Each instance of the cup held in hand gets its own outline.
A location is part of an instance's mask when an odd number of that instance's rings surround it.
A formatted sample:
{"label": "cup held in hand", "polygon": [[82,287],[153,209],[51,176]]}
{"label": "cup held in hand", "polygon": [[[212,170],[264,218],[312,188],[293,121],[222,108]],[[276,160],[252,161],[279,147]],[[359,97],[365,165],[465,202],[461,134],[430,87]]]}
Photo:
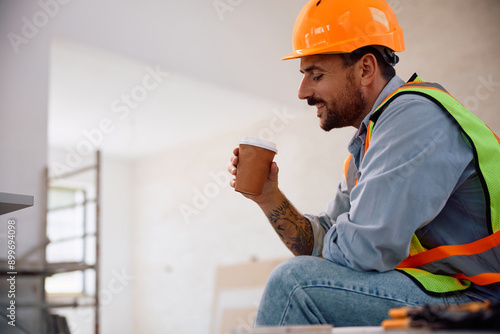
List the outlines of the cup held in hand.
{"label": "cup held in hand", "polygon": [[258,138],[250,137],[243,137],[239,143],[239,155],[236,179],[235,190],[239,192],[254,195],[261,195],[264,185],[268,175],[271,164],[277,151],[275,143]]}

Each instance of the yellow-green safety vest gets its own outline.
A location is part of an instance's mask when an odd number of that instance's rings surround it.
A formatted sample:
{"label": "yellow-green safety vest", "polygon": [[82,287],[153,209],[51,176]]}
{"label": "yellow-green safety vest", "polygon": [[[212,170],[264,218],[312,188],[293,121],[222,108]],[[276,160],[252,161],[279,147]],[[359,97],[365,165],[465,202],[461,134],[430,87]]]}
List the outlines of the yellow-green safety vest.
{"label": "yellow-green safety vest", "polygon": [[[365,152],[369,149],[369,145],[375,124],[380,115],[394,99],[403,94],[418,94],[431,100],[454,119],[462,134],[470,144],[473,150],[475,167],[483,189],[486,201],[486,208],[489,236],[468,244],[456,245],[445,245],[430,249],[423,248],[415,234],[411,240],[409,256],[398,265],[396,269],[404,273],[415,281],[421,287],[429,293],[439,294],[467,289],[472,283],[480,285],[487,285],[500,282],[500,201],[500,140],[482,121],[469,111],[438,84],[425,82],[414,73],[409,82],[390,94],[371,115],[367,131],[365,145]],[[357,183],[357,170],[351,154],[344,163],[344,175],[349,193]]]}

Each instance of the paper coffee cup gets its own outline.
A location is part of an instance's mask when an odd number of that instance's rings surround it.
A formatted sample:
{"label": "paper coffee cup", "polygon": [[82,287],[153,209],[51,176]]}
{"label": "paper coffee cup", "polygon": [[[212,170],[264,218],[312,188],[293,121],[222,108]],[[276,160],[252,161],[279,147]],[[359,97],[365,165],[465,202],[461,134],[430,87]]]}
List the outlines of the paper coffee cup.
{"label": "paper coffee cup", "polygon": [[239,192],[254,195],[259,195],[261,194],[268,175],[270,166],[277,152],[276,144],[272,142],[258,138],[252,137],[243,137],[239,143],[239,156],[236,177],[235,190]]}

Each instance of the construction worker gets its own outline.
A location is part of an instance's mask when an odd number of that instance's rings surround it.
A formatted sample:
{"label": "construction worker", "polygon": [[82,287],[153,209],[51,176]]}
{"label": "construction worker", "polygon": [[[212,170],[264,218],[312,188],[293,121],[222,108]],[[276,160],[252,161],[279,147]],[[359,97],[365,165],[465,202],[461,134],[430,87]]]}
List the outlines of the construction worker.
{"label": "construction worker", "polygon": [[[348,145],[349,156],[344,163],[344,176],[325,211],[317,215],[302,215],[278,188],[278,166],[272,163],[262,196],[244,195],[259,205],[286,246],[297,256],[279,265],[269,277],[255,320],[256,326],[274,326],[304,324],[332,324],[336,326],[377,326],[386,318],[389,309],[408,305],[441,304],[457,304],[481,300],[500,301],[500,146],[500,141],[491,130],[437,84],[426,82],[415,75],[406,83],[395,74],[394,65],[399,61],[396,53],[404,50],[403,33],[392,10],[384,0],[312,0],[307,3],[298,16],[293,33],[293,52],[282,59],[300,58],[300,70],[303,76],[297,96],[316,108],[321,128],[326,131],[351,125],[358,130]],[[237,175],[238,149],[234,149],[228,168],[229,173]],[[318,168],[313,161],[310,168]]]}

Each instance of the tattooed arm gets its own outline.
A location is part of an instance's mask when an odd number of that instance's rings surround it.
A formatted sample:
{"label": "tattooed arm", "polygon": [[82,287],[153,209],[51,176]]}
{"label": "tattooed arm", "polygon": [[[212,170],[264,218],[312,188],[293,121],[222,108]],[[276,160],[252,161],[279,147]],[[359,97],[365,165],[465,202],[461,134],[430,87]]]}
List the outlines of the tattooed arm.
{"label": "tattooed arm", "polygon": [[[280,190],[278,187],[278,167],[274,161],[270,168],[267,181],[266,181],[262,195],[257,196],[245,194],[243,195],[258,204],[281,239],[294,255],[311,255],[314,247],[314,240],[313,231],[309,220],[302,215],[289,201]],[[238,156],[239,150],[236,148],[227,167],[229,173],[236,176],[237,172]],[[235,180],[231,179],[230,186],[235,187]]]}
{"label": "tattooed arm", "polygon": [[269,221],[283,242],[291,251],[295,255],[311,255],[314,245],[314,240],[312,228],[310,222],[301,214],[297,210],[282,193],[283,199],[279,205],[272,208],[268,205],[264,207],[261,204],[261,206]]}

